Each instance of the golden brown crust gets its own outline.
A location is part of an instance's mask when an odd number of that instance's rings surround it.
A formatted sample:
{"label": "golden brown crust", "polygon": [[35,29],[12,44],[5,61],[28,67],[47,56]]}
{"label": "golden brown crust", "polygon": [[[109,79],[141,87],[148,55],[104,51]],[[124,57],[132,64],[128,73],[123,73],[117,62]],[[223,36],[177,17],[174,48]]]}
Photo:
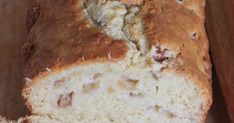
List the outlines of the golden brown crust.
{"label": "golden brown crust", "polygon": [[204,104],[205,109],[208,110],[212,102],[211,83],[211,69],[210,58],[208,52],[208,42],[205,31],[204,25],[204,21],[202,18],[198,17],[196,13],[192,12],[185,6],[179,4],[175,1],[163,0],[165,1],[149,1],[145,2],[144,9],[142,14],[145,28],[145,34],[148,39],[151,46],[155,46],[159,44],[162,46],[179,52],[178,57],[183,60],[183,65],[175,71],[179,72],[177,73],[182,73],[198,83],[195,83],[204,89],[204,95],[206,95],[208,99],[208,104]]}
{"label": "golden brown crust", "polygon": [[[202,19],[203,22],[205,17],[204,7],[205,9],[205,4],[206,0],[176,0],[177,2],[177,3],[181,4],[181,6],[185,7],[187,9],[191,12],[196,14],[198,17]],[[180,2],[181,1],[183,2]]]}
{"label": "golden brown crust", "polygon": [[62,0],[46,0],[40,2],[40,15],[31,30],[28,38],[29,42],[25,46],[23,52],[26,62],[25,76],[31,78],[35,77],[39,73],[45,70],[45,68],[52,68],[55,66],[61,66],[73,63],[82,59],[90,60],[90,59],[94,60],[97,58],[108,58],[109,53],[112,59],[116,60],[120,59],[124,57],[128,49],[126,44],[122,41],[114,40],[106,35],[101,33],[91,25],[85,17],[83,10],[82,1],[70,0],[66,1]]}

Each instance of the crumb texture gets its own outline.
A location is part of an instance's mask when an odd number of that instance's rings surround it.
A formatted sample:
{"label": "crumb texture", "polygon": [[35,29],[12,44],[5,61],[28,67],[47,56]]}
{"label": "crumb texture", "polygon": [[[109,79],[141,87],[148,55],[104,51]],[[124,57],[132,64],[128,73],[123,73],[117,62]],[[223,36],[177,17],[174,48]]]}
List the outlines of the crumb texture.
{"label": "crumb texture", "polygon": [[[203,110],[202,107],[206,100],[199,92],[199,87],[195,85],[189,80],[170,72],[161,72],[156,80],[150,71],[146,69],[132,68],[125,70],[120,65],[110,64],[92,64],[90,65],[80,66],[69,70],[60,74],[56,74],[38,82],[38,84],[35,84],[29,94],[30,102],[33,102],[32,108],[35,113],[39,113],[44,116],[49,115],[52,119],[56,119],[61,122],[72,121],[81,123],[96,122],[103,122],[126,123],[130,122],[133,123],[137,122],[141,123],[170,122],[181,122],[185,123],[190,122],[198,122],[202,115]],[[63,82],[59,87],[54,83],[58,79],[66,77],[64,84]]]}

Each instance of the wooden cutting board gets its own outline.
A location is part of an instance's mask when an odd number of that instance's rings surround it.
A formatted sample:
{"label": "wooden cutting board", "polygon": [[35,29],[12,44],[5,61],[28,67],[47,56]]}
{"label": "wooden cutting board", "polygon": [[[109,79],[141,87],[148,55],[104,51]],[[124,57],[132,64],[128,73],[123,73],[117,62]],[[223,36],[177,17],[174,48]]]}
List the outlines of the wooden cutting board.
{"label": "wooden cutting board", "polygon": [[[21,90],[23,85],[22,81],[23,77],[23,69],[21,53],[21,48],[26,40],[26,36],[27,34],[25,20],[26,14],[27,4],[26,0],[0,0],[0,116],[5,116],[11,119],[16,119],[22,116],[25,116],[28,112],[26,107],[23,102],[21,95]],[[226,110],[220,90],[216,81],[215,76],[214,77],[213,87],[214,91],[214,102],[210,111],[209,115],[207,119],[207,123],[229,123],[229,122]]]}

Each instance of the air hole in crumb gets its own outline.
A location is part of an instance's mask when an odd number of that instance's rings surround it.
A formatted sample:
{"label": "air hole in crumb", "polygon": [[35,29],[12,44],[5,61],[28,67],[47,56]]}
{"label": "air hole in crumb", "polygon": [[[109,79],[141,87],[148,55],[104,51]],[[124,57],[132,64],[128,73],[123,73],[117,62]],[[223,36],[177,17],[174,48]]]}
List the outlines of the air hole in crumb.
{"label": "air hole in crumb", "polygon": [[111,122],[115,122],[114,121],[110,116],[109,119]]}
{"label": "air hole in crumb", "polygon": [[67,94],[61,95],[60,94],[59,100],[58,98],[57,105],[60,107],[65,107],[73,105],[72,104],[72,99],[74,92],[72,92]]}
{"label": "air hole in crumb", "polygon": [[139,83],[139,80],[131,79],[127,79],[127,82],[131,83],[134,87],[135,86]]}
{"label": "air hole in crumb", "polygon": [[196,39],[197,41],[199,37],[197,32],[192,32],[190,35],[191,39],[195,41]]}
{"label": "air hole in crumb", "polygon": [[134,97],[135,96],[142,96],[144,95],[140,92],[130,92],[130,96]]}
{"label": "air hole in crumb", "polygon": [[55,86],[59,86],[63,84],[65,82],[65,78],[61,78],[61,79],[56,80],[54,83]]}
{"label": "air hole in crumb", "polygon": [[155,105],[154,108],[156,112],[160,112],[159,111],[161,107],[159,105]]}
{"label": "air hole in crumb", "polygon": [[152,72],[150,73],[152,73],[152,77],[156,80],[158,80],[158,75],[156,73]]}
{"label": "air hole in crumb", "polygon": [[[51,119],[53,119],[53,116],[50,112],[47,116]],[[26,121],[25,123],[27,123]],[[24,122],[23,121],[23,123],[24,123]]]}
{"label": "air hole in crumb", "polygon": [[170,112],[167,113],[167,114],[170,119],[174,118],[175,116],[176,115]]}
{"label": "air hole in crumb", "polygon": [[107,114],[107,116],[106,116],[109,120],[110,122],[114,122],[114,120],[111,115],[112,114]]}
{"label": "air hole in crumb", "polygon": [[137,85],[139,82],[139,80],[131,79],[126,79],[126,77],[124,77],[125,79],[123,80],[119,80],[118,83],[120,87],[120,88],[125,89],[135,89]]}
{"label": "air hole in crumb", "polygon": [[100,73],[96,73],[93,77],[94,81],[95,80],[103,75]]}
{"label": "air hole in crumb", "polygon": [[92,90],[96,90],[99,86],[99,82],[94,83],[84,84],[82,87],[82,91],[86,93],[87,92],[88,92]]}
{"label": "air hole in crumb", "polygon": [[156,89],[156,93],[158,93],[159,87],[157,86],[154,88]]}

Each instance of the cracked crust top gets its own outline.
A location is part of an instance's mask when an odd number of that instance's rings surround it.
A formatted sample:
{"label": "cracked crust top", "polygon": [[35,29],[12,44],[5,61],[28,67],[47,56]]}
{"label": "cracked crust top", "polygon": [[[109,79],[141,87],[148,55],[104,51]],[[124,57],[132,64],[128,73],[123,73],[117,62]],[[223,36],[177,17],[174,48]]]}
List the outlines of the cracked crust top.
{"label": "cracked crust top", "polygon": [[29,42],[24,46],[23,53],[26,63],[25,76],[31,78],[35,77],[39,73],[45,71],[45,68],[52,68],[57,66],[61,66],[79,61],[85,60],[89,60],[103,58],[107,58],[108,60],[108,55],[111,53],[112,60],[118,60],[123,59],[128,49],[128,48],[124,41],[115,40],[100,32],[94,27],[90,24],[84,14],[83,9],[82,3],[75,0],[49,0],[47,1],[41,1],[39,7],[40,5],[40,15],[34,25],[31,29],[28,38]]}
{"label": "cracked crust top", "polygon": [[[124,41],[115,40],[99,31],[99,30],[92,26],[85,16],[83,10],[83,1],[79,2],[75,0],[63,1],[65,0],[51,0],[47,1],[39,0],[30,1],[31,8],[29,9],[28,22],[29,27],[33,25],[28,38],[29,42],[25,46],[23,52],[26,62],[26,77],[33,77],[39,73],[45,71],[45,68],[51,68],[55,66],[62,66],[66,64],[70,64],[83,59],[88,60],[99,58],[108,58],[108,54],[111,53],[113,59],[122,59],[127,54],[128,48]],[[204,16],[203,8],[204,4],[203,0],[196,1],[174,0],[176,1],[164,0],[145,1],[142,7],[143,9],[141,14],[145,28],[145,33],[151,46],[155,46],[159,43],[165,47],[169,47],[180,53],[180,56],[183,60],[184,64],[180,69],[180,71],[185,71],[185,73],[197,78],[197,80],[201,80],[208,89],[210,83],[206,82],[211,80],[210,74],[211,70],[210,59],[208,53],[208,43],[204,27],[204,19],[201,17]],[[143,0],[120,0],[132,4],[142,4]],[[189,5],[195,6],[189,8]]]}

